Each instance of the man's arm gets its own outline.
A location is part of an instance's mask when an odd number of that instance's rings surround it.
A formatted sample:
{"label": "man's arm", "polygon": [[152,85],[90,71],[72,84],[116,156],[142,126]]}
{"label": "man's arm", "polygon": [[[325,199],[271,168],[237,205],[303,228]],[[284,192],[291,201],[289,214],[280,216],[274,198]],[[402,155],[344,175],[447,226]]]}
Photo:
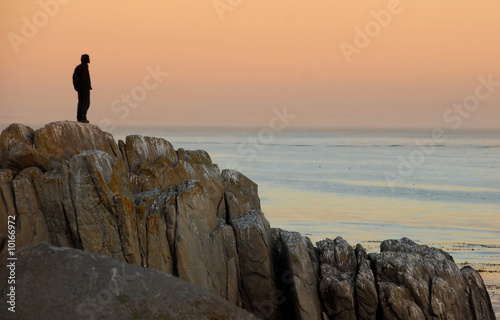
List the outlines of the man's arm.
{"label": "man's arm", "polygon": [[78,85],[80,81],[81,73],[79,69],[79,66],[77,66],[74,71],[72,79],[73,79],[73,85],[75,90],[78,91]]}
{"label": "man's arm", "polygon": [[92,87],[90,78],[90,74],[87,68],[88,76],[88,78],[90,90],[92,90]]}

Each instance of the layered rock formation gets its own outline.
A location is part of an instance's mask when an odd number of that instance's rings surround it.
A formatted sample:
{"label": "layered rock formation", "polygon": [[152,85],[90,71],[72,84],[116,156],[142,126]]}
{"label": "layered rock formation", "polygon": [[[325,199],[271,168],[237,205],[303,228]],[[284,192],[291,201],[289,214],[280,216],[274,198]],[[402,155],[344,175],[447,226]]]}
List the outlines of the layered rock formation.
{"label": "layered rock formation", "polygon": [[[384,241],[380,253],[368,255],[360,244],[354,248],[341,238],[321,240],[314,246],[309,239],[297,233],[271,228],[260,207],[257,185],[239,172],[219,169],[204,151],[176,150],[164,139],[133,135],[117,143],[110,134],[103,132],[96,126],[71,122],[55,122],[35,131],[25,125],[13,124],[3,131],[0,137],[0,234],[6,235],[8,215],[16,217],[17,248],[44,241],[58,247],[69,247],[102,254],[120,261],[169,273],[211,292],[263,319],[495,319],[486,289],[479,274],[469,267],[459,270],[451,257],[440,250],[418,245],[407,239]],[[0,239],[2,253],[7,249],[5,235]]]}

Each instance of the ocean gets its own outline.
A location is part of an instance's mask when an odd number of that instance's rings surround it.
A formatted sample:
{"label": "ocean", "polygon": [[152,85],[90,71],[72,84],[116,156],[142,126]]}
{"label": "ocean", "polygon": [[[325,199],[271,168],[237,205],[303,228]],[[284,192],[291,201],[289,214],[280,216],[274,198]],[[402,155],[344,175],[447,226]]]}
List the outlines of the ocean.
{"label": "ocean", "polygon": [[313,241],[341,236],[352,245],[360,243],[370,252],[377,252],[382,240],[407,237],[418,243],[440,248],[450,253],[459,266],[470,265],[480,272],[488,287],[498,319],[500,316],[500,131],[388,130],[304,130],[275,132],[266,128],[241,130],[223,129],[189,129],[127,128],[114,131],[115,139],[122,139],[132,132],[139,134],[166,138],[177,148],[206,150],[221,169],[237,169],[258,184],[262,209],[272,226],[303,233]]}

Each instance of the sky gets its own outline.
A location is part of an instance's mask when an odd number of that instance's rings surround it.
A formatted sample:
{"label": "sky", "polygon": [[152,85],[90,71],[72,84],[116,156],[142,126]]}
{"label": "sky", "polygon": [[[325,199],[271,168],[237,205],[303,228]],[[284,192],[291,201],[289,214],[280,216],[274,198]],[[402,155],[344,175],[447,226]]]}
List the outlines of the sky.
{"label": "sky", "polygon": [[498,129],[500,114],[500,1],[414,0],[363,1],[343,0],[140,0],[39,0],[0,0],[1,19],[0,24],[0,127],[16,122],[36,126],[59,120],[76,120],[77,95],[72,86],[72,74],[83,53],[90,54],[90,71],[93,87],[88,119],[104,129],[132,126],[187,127],[267,127],[279,113],[289,115],[286,125],[295,128],[401,128]]}

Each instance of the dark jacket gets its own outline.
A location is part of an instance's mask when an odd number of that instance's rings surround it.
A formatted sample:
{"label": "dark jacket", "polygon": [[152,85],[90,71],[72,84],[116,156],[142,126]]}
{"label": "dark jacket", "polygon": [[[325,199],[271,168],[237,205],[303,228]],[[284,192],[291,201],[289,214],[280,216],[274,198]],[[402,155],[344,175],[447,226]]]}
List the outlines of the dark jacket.
{"label": "dark jacket", "polygon": [[74,89],[79,92],[82,91],[87,91],[92,90],[90,76],[89,72],[88,65],[84,63],[82,63],[75,68],[73,76],[73,81]]}

